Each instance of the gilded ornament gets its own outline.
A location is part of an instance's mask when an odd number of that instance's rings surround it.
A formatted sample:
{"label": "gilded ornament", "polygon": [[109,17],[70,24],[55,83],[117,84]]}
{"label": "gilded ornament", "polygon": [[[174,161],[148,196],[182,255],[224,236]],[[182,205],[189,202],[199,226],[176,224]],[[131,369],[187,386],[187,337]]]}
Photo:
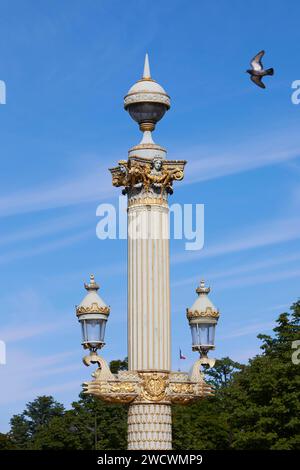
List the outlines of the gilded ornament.
{"label": "gilded ornament", "polygon": [[184,169],[185,161],[180,161],[164,160],[159,158],[148,160],[135,158],[136,159],[130,158],[128,161],[122,160],[118,162],[118,167],[110,169],[112,176],[112,184],[117,187],[124,186],[125,188],[125,194],[129,189],[136,188],[140,185],[145,191],[149,191],[150,187],[153,186],[159,187],[161,194],[165,191],[171,193],[173,181],[179,181],[183,179],[184,175]]}
{"label": "gilded ornament", "polygon": [[105,307],[100,306],[95,302],[88,306],[80,306],[76,308],[76,313],[77,315],[81,314],[96,313],[100,313],[104,314],[109,315],[110,312],[110,308],[107,306],[103,306]]}
{"label": "gilded ornament", "polygon": [[167,385],[168,385],[167,375],[161,375],[157,373],[153,373],[149,374],[141,374],[142,380],[142,394],[141,392],[142,397],[149,401],[153,401],[157,402],[162,400],[165,398]]}
{"label": "gilded ornament", "polygon": [[114,393],[134,393],[135,391],[135,385],[129,382],[122,382],[118,381],[118,382],[111,384],[110,389],[111,392]]}
{"label": "gilded ornament", "polygon": [[174,383],[176,384],[171,384],[171,391],[176,394],[193,394],[194,392],[194,388],[193,384],[185,383]]}
{"label": "gilded ornament", "polygon": [[186,310],[186,314],[188,319],[200,318],[203,317],[203,318],[208,317],[215,318],[219,318],[220,313],[216,310],[214,310],[210,307],[207,307],[205,311],[201,312],[197,311],[198,310],[193,311],[187,308]]}

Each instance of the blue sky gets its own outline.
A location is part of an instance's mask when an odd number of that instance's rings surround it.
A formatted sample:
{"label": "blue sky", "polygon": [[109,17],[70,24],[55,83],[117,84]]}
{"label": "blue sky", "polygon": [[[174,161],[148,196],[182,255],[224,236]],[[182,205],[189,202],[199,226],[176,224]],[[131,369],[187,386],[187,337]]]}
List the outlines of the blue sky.
{"label": "blue sky", "polygon": [[[7,85],[7,104],[0,106],[1,155],[0,160],[0,297],[1,301],[0,336],[7,344],[7,366],[0,366],[0,431],[6,431],[11,414],[23,411],[25,403],[42,394],[52,394],[67,405],[78,396],[83,381],[89,379],[92,371],[81,364],[80,330],[73,310],[84,294],[83,283],[92,271],[101,285],[101,295],[111,307],[103,355],[109,360],[126,356],[126,241],[101,241],[96,238],[96,208],[100,202],[118,203],[119,190],[112,187],[108,168],[127,155],[127,150],[141,139],[138,128],[123,110],[122,98],[129,88],[141,75],[145,51],[149,51],[152,76],[164,86],[172,100],[172,107],[155,131],[154,140],[168,149],[168,157],[188,160],[184,182],[177,184],[170,202],[205,203],[205,248],[200,252],[185,252],[184,241],[171,241],[172,332],[173,366],[177,370],[179,346],[187,357],[180,366],[187,370],[197,356],[191,352],[190,334],[184,310],[193,303],[198,282],[203,276],[212,287],[211,298],[221,311],[216,340],[216,357],[228,356],[244,362],[259,351],[258,333],[271,331],[276,317],[298,298],[300,271],[300,189],[300,107],[291,103],[292,82],[300,78],[299,53],[299,3],[272,0],[243,2],[237,0],[201,1],[136,1],[80,0],[47,2],[2,0],[0,19],[0,77]],[[252,56],[262,48],[266,50],[264,64],[275,68],[275,76],[266,79],[267,89],[263,91],[251,83],[245,71]]]}

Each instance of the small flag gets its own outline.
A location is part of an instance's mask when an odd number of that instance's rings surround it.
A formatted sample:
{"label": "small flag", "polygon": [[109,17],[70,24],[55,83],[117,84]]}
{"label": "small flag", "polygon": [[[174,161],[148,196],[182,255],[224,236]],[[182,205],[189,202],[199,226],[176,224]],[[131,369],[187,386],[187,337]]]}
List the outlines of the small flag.
{"label": "small flag", "polygon": [[179,358],[185,360],[186,358],[182,353],[180,348],[179,352],[180,352]]}

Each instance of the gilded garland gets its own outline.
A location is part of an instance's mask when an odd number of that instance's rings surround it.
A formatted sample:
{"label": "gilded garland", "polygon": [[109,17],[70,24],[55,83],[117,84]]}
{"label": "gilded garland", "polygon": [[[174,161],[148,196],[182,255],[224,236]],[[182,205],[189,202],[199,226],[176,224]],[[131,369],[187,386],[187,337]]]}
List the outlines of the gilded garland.
{"label": "gilded garland", "polygon": [[215,310],[214,311],[211,307],[207,307],[205,311],[200,311],[196,310],[194,311],[187,308],[186,311],[187,318],[190,320],[191,319],[204,317],[202,318],[208,318],[206,317],[218,319],[220,314],[219,315],[219,311]]}
{"label": "gilded garland", "polygon": [[109,315],[110,311],[110,308],[107,306],[101,306],[97,304],[99,303],[94,302],[89,306],[80,306],[76,308],[76,312],[77,316],[79,315],[93,313],[101,313],[107,315]]}

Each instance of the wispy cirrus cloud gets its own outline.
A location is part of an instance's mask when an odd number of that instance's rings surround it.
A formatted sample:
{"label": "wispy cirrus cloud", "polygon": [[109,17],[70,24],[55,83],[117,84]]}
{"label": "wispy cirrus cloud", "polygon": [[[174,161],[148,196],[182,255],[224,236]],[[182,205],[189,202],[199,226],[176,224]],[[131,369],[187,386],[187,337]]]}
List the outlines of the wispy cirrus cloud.
{"label": "wispy cirrus cloud", "polygon": [[264,322],[251,324],[235,329],[233,328],[229,333],[225,333],[218,336],[218,340],[222,341],[222,340],[242,337],[255,334],[256,333],[258,334],[265,331],[271,331],[275,324],[274,321],[272,322]]}
{"label": "wispy cirrus cloud", "polygon": [[198,258],[209,258],[263,247],[300,239],[300,217],[288,217],[271,220],[267,223],[258,224],[257,227],[245,228],[232,238],[210,246],[205,246],[203,250],[196,252],[187,252],[175,254],[172,259],[172,263],[184,263],[194,261]]}
{"label": "wispy cirrus cloud", "polygon": [[50,323],[32,324],[28,324],[19,326],[17,325],[5,327],[0,329],[0,339],[8,343],[18,342],[19,341],[29,339],[33,337],[48,333],[57,330],[62,327],[62,322],[52,322]]}
{"label": "wispy cirrus cloud", "polygon": [[39,388],[35,388],[34,391],[35,396],[47,395],[61,393],[68,391],[73,391],[74,395],[78,394],[81,390],[78,380],[66,382],[63,383],[59,382],[53,385],[49,385],[45,387]]}
{"label": "wispy cirrus cloud", "polygon": [[[279,267],[281,273],[282,271],[282,265],[295,262],[300,260],[300,253],[296,253],[291,255],[278,256],[273,258],[269,258],[251,263],[247,263],[243,265],[239,264],[237,266],[222,270],[214,271],[207,271],[202,274],[205,278],[210,280],[234,278],[235,275],[238,278],[241,283],[243,278],[241,276],[252,272],[264,270],[272,267],[272,275],[274,275],[274,268]],[[174,287],[186,285],[192,285],[199,282],[199,278],[195,276],[191,276],[193,277],[186,278],[172,282],[172,286]],[[268,279],[268,273],[266,273],[265,276],[266,282]],[[291,271],[291,275],[293,278],[293,271]]]}
{"label": "wispy cirrus cloud", "polygon": [[[8,353],[7,364],[1,367],[1,383],[9,383],[9,394],[6,387],[0,387],[0,405],[4,405],[22,400],[35,399],[38,395],[50,393],[56,393],[65,389],[65,384],[73,378],[75,372],[76,381],[73,382],[73,391],[79,393],[81,380],[80,372],[84,371],[82,364],[79,359],[78,351],[66,351],[50,355],[29,353],[23,350],[17,349],[13,349]],[[65,374],[67,380],[62,381],[57,378],[57,383],[53,386],[53,376]],[[52,376],[48,381],[48,376]]]}
{"label": "wispy cirrus cloud", "polygon": [[13,232],[6,234],[2,234],[0,237],[0,245],[4,245],[23,242],[29,240],[33,240],[57,234],[86,224],[90,218],[90,214],[85,211],[75,212],[77,213],[56,217],[52,217],[30,226],[29,228],[21,226]]}
{"label": "wispy cirrus cloud", "polygon": [[292,161],[300,157],[300,139],[298,130],[292,130],[288,129],[276,134],[272,133],[261,135],[257,134],[236,144],[230,143],[230,147],[226,149],[226,144],[222,144],[222,148],[214,143],[208,147],[193,147],[183,152],[178,152],[178,158],[185,158],[189,161],[186,170],[186,176],[183,184],[190,184],[202,181],[209,180],[252,170],[263,167],[270,166]]}
{"label": "wispy cirrus cloud", "polygon": [[260,284],[261,285],[273,282],[277,282],[295,278],[300,280],[300,269],[290,269],[282,270],[282,269],[275,272],[271,272],[242,277],[240,278],[224,280],[218,283],[218,289],[230,289],[252,285]]}
{"label": "wispy cirrus cloud", "polygon": [[42,243],[32,248],[23,248],[19,250],[13,250],[4,254],[0,256],[0,264],[12,262],[21,259],[35,256],[55,251],[64,248],[87,238],[93,235],[93,229],[87,229],[73,235],[62,237],[57,240]]}
{"label": "wispy cirrus cloud", "polygon": [[4,216],[23,213],[39,211],[53,208],[70,206],[106,198],[113,194],[110,177],[106,168],[105,171],[107,177],[103,178],[104,167],[98,171],[96,165],[94,169],[87,171],[81,171],[77,174],[63,178],[59,177],[58,180],[50,181],[46,182],[42,185],[34,188],[26,188],[14,193],[0,196],[0,216]]}
{"label": "wispy cirrus cloud", "polygon": [[[293,160],[300,156],[300,140],[298,131],[284,130],[280,134],[274,135],[274,133],[260,135],[256,135],[228,148],[211,145],[207,148],[203,147],[192,146],[188,149],[180,150],[173,157],[178,158],[185,158],[189,161],[186,170],[186,177],[182,184],[189,184],[222,177],[232,174],[244,172],[261,167],[279,164]],[[92,201],[100,201],[116,194],[111,182],[107,168],[96,163],[97,159],[88,165],[88,171],[85,169],[67,177],[51,181],[46,181],[43,185],[32,188],[25,188],[14,193],[0,196],[0,216],[39,211],[59,207],[66,207]],[[118,156],[111,156],[111,165],[118,161]]]}

